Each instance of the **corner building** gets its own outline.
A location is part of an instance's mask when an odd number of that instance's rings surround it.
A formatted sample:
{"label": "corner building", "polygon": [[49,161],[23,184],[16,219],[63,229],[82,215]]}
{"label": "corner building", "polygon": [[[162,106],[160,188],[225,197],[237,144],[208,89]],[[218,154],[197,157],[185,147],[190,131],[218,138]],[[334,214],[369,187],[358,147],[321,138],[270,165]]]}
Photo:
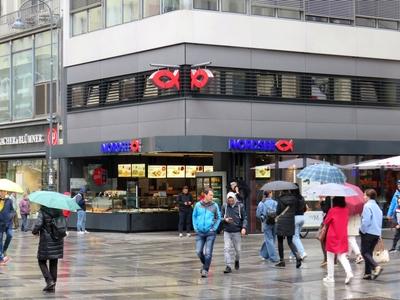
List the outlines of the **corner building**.
{"label": "corner building", "polygon": [[[241,178],[241,185],[248,187],[245,203],[249,215],[252,233],[260,229],[255,217],[255,208],[261,196],[260,186],[268,180],[280,179],[294,181],[299,168],[308,163],[308,158],[344,165],[397,154],[400,147],[399,115],[400,65],[399,1],[207,0],[97,0],[91,1],[64,1],[63,65],[67,88],[63,124],[63,145],[55,147],[54,152],[60,160],[60,188],[74,191],[84,184],[89,186],[91,202],[89,206],[88,227],[92,229],[129,231],[168,230],[177,228],[177,213],[173,210],[175,197],[184,185],[188,185],[196,198],[200,195],[200,186],[213,186],[218,190],[217,201],[222,202],[226,187],[233,178]],[[398,173],[394,171],[350,169],[345,171],[349,182],[376,188],[383,203],[391,196]],[[213,170],[223,177],[200,178],[194,174]],[[300,167],[295,164],[279,169],[279,162],[295,160],[305,162]],[[309,203],[312,209],[317,209],[314,201]],[[254,167],[270,164],[264,168]]]}

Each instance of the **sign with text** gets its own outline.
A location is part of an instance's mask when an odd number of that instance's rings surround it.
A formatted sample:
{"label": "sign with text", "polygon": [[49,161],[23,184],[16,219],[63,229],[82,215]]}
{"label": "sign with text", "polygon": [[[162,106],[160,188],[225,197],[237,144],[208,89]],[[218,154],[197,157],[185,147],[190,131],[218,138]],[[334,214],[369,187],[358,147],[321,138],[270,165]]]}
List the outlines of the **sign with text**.
{"label": "sign with text", "polygon": [[139,139],[134,139],[132,140],[110,142],[102,143],[100,147],[101,152],[106,154],[113,153],[140,153],[141,151],[141,140]]}
{"label": "sign with text", "polygon": [[278,140],[272,139],[268,140],[260,139],[236,139],[230,138],[228,144],[228,148],[232,151],[247,151],[270,152],[294,152],[294,144],[293,140]]}
{"label": "sign with text", "polygon": [[1,137],[0,140],[0,146],[9,145],[32,144],[39,143],[43,143],[45,142],[44,135],[42,134],[34,134],[30,135],[26,134],[25,135],[15,136]]}

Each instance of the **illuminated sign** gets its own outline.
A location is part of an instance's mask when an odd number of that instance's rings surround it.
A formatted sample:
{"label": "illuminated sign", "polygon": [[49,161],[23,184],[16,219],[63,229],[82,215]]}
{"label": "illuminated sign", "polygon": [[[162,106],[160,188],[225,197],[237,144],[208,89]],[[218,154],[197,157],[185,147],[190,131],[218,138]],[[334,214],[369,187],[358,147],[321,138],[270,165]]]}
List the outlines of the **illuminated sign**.
{"label": "illuminated sign", "polygon": [[252,139],[229,139],[229,145],[228,143],[229,150],[238,151],[250,151],[273,152],[278,151],[281,152],[294,152],[294,144],[293,140],[274,140]]}
{"label": "illuminated sign", "polygon": [[110,142],[102,143],[100,147],[101,152],[104,153],[140,153],[141,151],[141,140],[139,139],[135,139],[133,140],[122,141]]}
{"label": "illuminated sign", "polygon": [[42,134],[35,134],[31,135],[25,134],[26,135],[17,136],[1,137],[0,140],[0,146],[7,145],[13,145],[26,144],[43,143],[45,142],[44,135]]}
{"label": "illuminated sign", "polygon": [[[162,69],[164,70],[159,70],[152,73],[149,78],[154,85],[160,89],[169,89],[176,88],[178,91],[180,88],[180,71],[178,70],[171,71],[167,69]],[[206,69],[191,69],[191,90],[196,88],[200,89],[205,87],[209,81],[209,79],[214,78],[213,74],[210,70]]]}

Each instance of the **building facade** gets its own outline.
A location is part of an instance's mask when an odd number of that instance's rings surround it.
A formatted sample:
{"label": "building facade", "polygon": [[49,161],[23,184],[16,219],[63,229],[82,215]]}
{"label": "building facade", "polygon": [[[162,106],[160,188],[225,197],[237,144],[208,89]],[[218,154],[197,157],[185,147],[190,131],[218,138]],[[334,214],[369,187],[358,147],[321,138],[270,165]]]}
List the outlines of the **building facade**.
{"label": "building facade", "polygon": [[[236,178],[244,190],[246,207],[251,219],[251,231],[257,230],[254,212],[260,196],[259,187],[268,179],[296,180],[296,167],[278,168],[278,161],[312,158],[342,165],[349,165],[365,160],[397,154],[400,143],[399,120],[400,63],[399,41],[400,1],[208,0],[96,0],[90,1],[64,1],[63,59],[66,87],[63,119],[63,145],[55,146],[55,154],[60,160],[60,188],[67,190],[87,185],[92,192],[92,211],[100,213],[92,216],[118,225],[104,229],[151,230],[176,228],[175,217],[170,214],[176,196],[184,185],[189,185],[195,197],[200,197],[199,182],[191,172],[209,170],[226,172],[226,183]],[[383,202],[393,191],[397,171],[357,170],[350,167],[346,172],[348,181],[377,189]],[[200,183],[218,188],[225,184],[217,178],[210,178]],[[151,227],[144,218],[145,213],[160,214],[150,222],[161,225]],[[256,168],[268,164],[276,167]]]}

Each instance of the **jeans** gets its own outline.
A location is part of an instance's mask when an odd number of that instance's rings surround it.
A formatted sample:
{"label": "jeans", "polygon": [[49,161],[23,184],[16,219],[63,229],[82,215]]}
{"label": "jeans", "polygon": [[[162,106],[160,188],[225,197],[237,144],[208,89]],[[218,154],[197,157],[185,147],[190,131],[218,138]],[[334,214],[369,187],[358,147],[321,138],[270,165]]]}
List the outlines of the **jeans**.
{"label": "jeans", "polygon": [[365,263],[365,274],[371,274],[372,269],[374,269],[379,265],[374,261],[373,256],[373,251],[379,239],[379,236],[368,234],[369,233],[364,234],[360,232],[361,238],[361,253],[364,259]]}
{"label": "jeans", "polygon": [[190,209],[186,209],[184,210],[180,210],[179,213],[179,233],[181,233],[183,232],[184,224],[186,224],[186,232],[189,233],[190,233],[191,229],[192,217],[192,210]]}
{"label": "jeans", "polygon": [[[7,227],[6,228],[4,231],[0,231],[0,261],[4,259],[4,253],[6,253],[12,239],[13,235],[12,225],[11,225]],[[6,234],[6,238],[3,246],[3,237],[4,233]]]}
{"label": "jeans", "polygon": [[48,284],[53,281],[54,282],[58,281],[57,280],[57,275],[58,259],[53,259],[49,260],[49,268],[47,265],[47,260],[38,260],[38,263],[44,278],[47,284]]}
{"label": "jeans", "polygon": [[[334,253],[327,251],[327,269],[328,277],[332,279],[334,279],[334,269],[335,253]],[[340,253],[342,254],[337,254],[337,257],[340,262],[345,270],[346,276],[348,276],[352,275],[352,270],[349,262],[347,258],[347,253]]]}
{"label": "jeans", "polygon": [[209,270],[212,258],[212,256],[213,248],[216,236],[216,232],[210,231],[205,233],[197,232],[196,237],[196,253],[200,260],[203,265],[203,269],[207,271]]}
{"label": "jeans", "polygon": [[241,245],[241,233],[239,232],[226,232],[225,230],[224,235],[224,254],[225,262],[226,266],[228,266],[232,267],[234,262],[235,261],[239,261],[240,259]]}
{"label": "jeans", "polygon": [[22,231],[28,231],[28,214],[21,214],[22,221],[21,230]]}
{"label": "jeans", "polygon": [[268,259],[273,262],[277,262],[279,259],[277,255],[275,247],[276,235],[276,229],[275,225],[271,225],[265,224],[264,227],[264,243],[260,251],[260,254],[263,258]]}
{"label": "jeans", "polygon": [[83,233],[86,229],[85,230],[86,218],[86,211],[82,210],[78,210],[77,213],[77,231],[83,231]]}
{"label": "jeans", "polygon": [[[293,237],[293,244],[295,245],[300,256],[303,257],[305,252],[304,247],[302,243],[300,238],[300,234],[302,227],[303,227],[305,218],[304,215],[296,215],[295,218],[295,233]],[[294,253],[293,253],[294,255],[296,254]]]}

